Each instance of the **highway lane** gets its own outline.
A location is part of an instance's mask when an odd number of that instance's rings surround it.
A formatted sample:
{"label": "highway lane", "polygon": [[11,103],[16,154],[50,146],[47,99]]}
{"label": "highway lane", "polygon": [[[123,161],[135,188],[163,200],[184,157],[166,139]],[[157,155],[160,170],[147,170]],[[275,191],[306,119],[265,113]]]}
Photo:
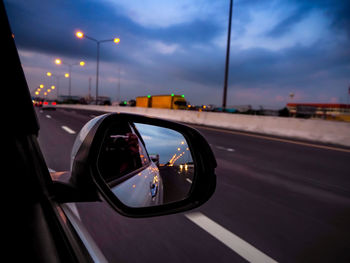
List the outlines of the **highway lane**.
{"label": "highway lane", "polygon": [[[272,259],[281,262],[350,262],[350,193],[350,174],[349,169],[350,153],[254,137],[211,128],[197,127],[211,145],[218,161],[217,175],[218,181],[216,193],[206,204],[195,210],[200,212]],[[210,261],[221,262],[245,262],[244,256],[240,255],[240,249],[233,249],[192,222],[183,214],[145,219],[129,219],[116,214],[104,203],[84,203],[77,205],[82,219],[108,259],[112,261],[133,262],[145,261],[162,262],[206,262]],[[72,131],[78,132],[83,125],[94,116],[101,114],[96,112],[58,109],[54,111],[37,111],[41,127],[39,135],[39,142],[49,167],[57,171],[69,170],[70,152],[76,134],[67,132],[63,127],[67,127]]]}

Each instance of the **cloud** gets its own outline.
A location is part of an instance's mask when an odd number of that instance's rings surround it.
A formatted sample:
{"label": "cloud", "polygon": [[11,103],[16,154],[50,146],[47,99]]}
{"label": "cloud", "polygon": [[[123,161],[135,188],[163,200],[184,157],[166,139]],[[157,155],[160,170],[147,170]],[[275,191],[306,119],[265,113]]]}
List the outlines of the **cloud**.
{"label": "cloud", "polygon": [[151,42],[150,45],[151,46],[158,52],[165,55],[169,54],[173,54],[175,51],[179,50],[179,45],[177,44],[166,44],[160,41],[154,41],[156,42]]}
{"label": "cloud", "polygon": [[287,13],[286,17],[282,19],[278,19],[277,23],[275,25],[266,35],[272,37],[280,37],[290,32],[296,24],[300,23],[308,14],[310,12],[306,12],[301,8],[295,8],[294,10],[290,10],[292,11]]}
{"label": "cloud", "polygon": [[210,1],[196,0],[190,1],[186,0],[168,1],[147,0],[149,1],[137,0],[134,1],[122,0],[117,1],[113,0],[104,0],[112,6],[118,14],[122,13],[141,26],[149,28],[166,28],[177,25],[190,23],[191,21],[200,19],[204,17],[213,19],[218,16],[218,9],[223,9],[223,4],[215,1]]}
{"label": "cloud", "polygon": [[236,47],[241,49],[262,48],[274,51],[277,51],[298,45],[306,46],[310,46],[318,41],[320,41],[329,37],[330,24],[325,15],[319,10],[310,11],[309,13],[298,14],[298,11],[292,11],[292,15],[288,17],[288,13],[289,6],[275,10],[273,5],[270,5],[269,8],[261,10],[252,10],[250,22],[245,25],[244,35],[234,35],[232,43]]}

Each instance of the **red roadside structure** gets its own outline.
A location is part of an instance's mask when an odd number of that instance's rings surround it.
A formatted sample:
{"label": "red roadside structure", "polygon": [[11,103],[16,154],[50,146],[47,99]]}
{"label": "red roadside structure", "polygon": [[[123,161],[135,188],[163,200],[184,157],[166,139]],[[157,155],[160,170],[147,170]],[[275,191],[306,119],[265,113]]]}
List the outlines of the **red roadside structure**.
{"label": "red roadside structure", "polygon": [[316,118],[330,119],[337,120],[350,121],[350,104],[330,103],[287,103],[287,107],[292,117]]}

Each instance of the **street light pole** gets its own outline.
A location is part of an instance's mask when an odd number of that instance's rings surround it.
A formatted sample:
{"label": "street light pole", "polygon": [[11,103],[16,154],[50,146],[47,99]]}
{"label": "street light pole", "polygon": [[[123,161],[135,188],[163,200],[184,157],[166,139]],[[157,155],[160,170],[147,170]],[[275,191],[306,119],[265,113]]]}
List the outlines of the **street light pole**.
{"label": "street light pole", "polygon": [[97,44],[96,67],[96,106],[98,103],[98,95],[99,77],[99,66],[100,48],[100,43],[107,42],[113,42],[117,44],[120,42],[120,39],[118,38],[102,40],[98,40],[92,37],[85,35],[83,32],[79,31],[75,33],[78,38],[85,38],[93,41]]}
{"label": "street light pole", "polygon": [[51,78],[52,77],[53,79],[53,76],[56,80],[56,84],[57,90],[56,88],[57,99],[59,99],[59,91],[60,83],[59,81],[61,76],[59,76],[50,72],[47,72],[47,76]]}
{"label": "street light pole", "polygon": [[97,43],[97,57],[96,55],[97,59],[96,72],[96,105],[98,105],[98,92],[99,76],[99,64],[100,48],[100,43],[99,41],[95,42]]}
{"label": "street light pole", "polygon": [[229,20],[228,28],[227,47],[226,54],[225,73],[224,86],[223,97],[223,101],[222,106],[224,112],[226,108],[227,94],[228,76],[229,70],[229,66],[230,48],[231,28],[232,16],[232,12],[233,0],[230,0]]}
{"label": "street light pole", "polygon": [[70,64],[72,63],[66,63],[64,62],[60,59],[56,59],[55,62],[58,66],[59,65],[63,64],[68,66],[68,72],[69,70],[68,76],[69,80],[68,95],[70,99],[71,97],[71,78],[72,66],[74,66],[79,65],[83,67],[86,64],[84,63],[86,62],[82,61],[76,63]]}
{"label": "street light pole", "polygon": [[72,74],[71,76],[72,69],[72,65],[70,64],[65,64],[68,65],[69,72],[68,70],[69,76],[69,80],[68,95],[70,99],[71,97],[71,82]]}

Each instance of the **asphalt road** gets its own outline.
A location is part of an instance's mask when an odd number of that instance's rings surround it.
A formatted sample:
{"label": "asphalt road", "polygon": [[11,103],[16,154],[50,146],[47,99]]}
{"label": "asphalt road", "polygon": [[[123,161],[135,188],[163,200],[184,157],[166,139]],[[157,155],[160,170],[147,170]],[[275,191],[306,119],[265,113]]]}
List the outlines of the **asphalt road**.
{"label": "asphalt road", "polygon": [[[202,127],[196,127],[206,137],[214,152],[218,162],[217,175],[217,188],[213,197],[200,208],[186,213],[145,219],[133,219],[124,217],[116,213],[102,202],[76,204],[82,220],[108,260],[115,262],[240,262],[252,261],[260,262],[264,260],[272,262],[350,262],[350,150],[300,142],[280,140],[276,138]],[[39,142],[49,168],[58,171],[69,170],[70,153],[76,134],[87,121],[100,113],[89,111],[82,111],[59,109],[55,111],[40,111],[38,108],[37,113],[40,124]]]}

